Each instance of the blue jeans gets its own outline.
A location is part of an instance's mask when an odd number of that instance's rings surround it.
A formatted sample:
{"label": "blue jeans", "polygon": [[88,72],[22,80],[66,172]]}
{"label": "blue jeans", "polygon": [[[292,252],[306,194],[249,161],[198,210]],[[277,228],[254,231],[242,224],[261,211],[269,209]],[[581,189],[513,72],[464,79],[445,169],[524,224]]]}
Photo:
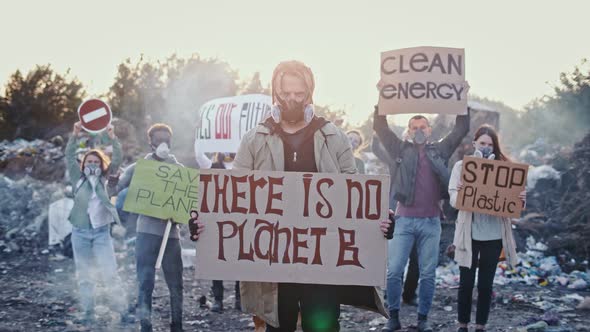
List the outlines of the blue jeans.
{"label": "blue jeans", "polygon": [[122,314],[127,309],[127,299],[117,272],[117,266],[112,239],[110,233],[110,225],[105,225],[95,229],[85,229],[73,226],[71,239],[79,287],[80,304],[85,312],[93,312],[94,308],[94,293],[95,283],[98,275],[101,275],[103,283],[109,294],[109,306],[114,310]]}
{"label": "blue jeans", "polygon": [[[152,296],[155,280],[155,266],[160,247],[162,240],[162,236],[155,235],[139,232],[136,241],[136,259],[137,277],[139,285],[138,296],[138,318],[142,321],[147,322],[151,322],[152,301]],[[164,253],[162,264],[162,268],[165,280],[170,293],[171,321],[172,325],[181,326],[182,322],[183,302],[183,282],[182,277],[183,269],[180,243],[179,239],[169,238]]]}
{"label": "blue jeans", "polygon": [[431,307],[435,289],[435,280],[436,268],[438,263],[439,247],[441,232],[440,218],[436,217],[428,218],[398,217],[395,224],[395,230],[393,239],[389,241],[389,250],[387,278],[387,299],[389,311],[399,310],[400,306],[400,298],[402,291],[402,278],[412,247],[416,244],[418,256],[419,272],[419,277],[418,314],[427,315]]}

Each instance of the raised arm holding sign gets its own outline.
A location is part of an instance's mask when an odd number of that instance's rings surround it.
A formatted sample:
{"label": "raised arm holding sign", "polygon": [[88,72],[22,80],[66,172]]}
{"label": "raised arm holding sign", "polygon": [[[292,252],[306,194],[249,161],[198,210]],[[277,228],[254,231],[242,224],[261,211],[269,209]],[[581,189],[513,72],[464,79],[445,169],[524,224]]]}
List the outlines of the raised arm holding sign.
{"label": "raised arm holding sign", "polygon": [[[465,81],[464,54],[462,49],[422,47],[404,49],[382,53],[380,66],[381,78],[379,85],[379,105],[375,107],[373,126],[376,133],[391,160],[390,171],[392,178],[392,194],[390,199],[397,201],[396,214],[396,228],[403,229],[398,236],[394,235],[389,250],[387,296],[390,317],[383,331],[393,331],[401,329],[399,313],[403,273],[412,249],[416,244],[420,269],[418,330],[423,331],[431,330],[427,317],[431,307],[435,289],[435,271],[438,260],[438,245],[440,241],[440,201],[448,197],[447,188],[449,177],[447,166],[448,160],[469,130],[469,114],[466,101],[467,85]],[[400,139],[389,127],[385,115],[400,113],[437,113],[458,114],[455,127],[445,138],[436,142],[430,141],[432,130],[428,119],[423,115],[415,115],[409,120],[407,128],[408,138]]]}

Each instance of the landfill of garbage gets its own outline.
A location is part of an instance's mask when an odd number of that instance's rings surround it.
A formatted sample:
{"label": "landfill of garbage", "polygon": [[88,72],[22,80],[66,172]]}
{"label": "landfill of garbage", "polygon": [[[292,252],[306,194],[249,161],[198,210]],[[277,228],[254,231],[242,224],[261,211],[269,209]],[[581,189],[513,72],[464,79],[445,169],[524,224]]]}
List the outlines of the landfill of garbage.
{"label": "landfill of garbage", "polygon": [[[540,242],[536,242],[533,237],[527,238],[527,248],[525,252],[518,252],[518,262],[517,266],[511,268],[506,262],[500,262],[496,270],[496,275],[493,283],[497,285],[518,284],[543,287],[551,285],[567,287],[568,289],[583,290],[590,289],[590,276],[587,271],[575,270],[569,273],[565,273],[560,266],[558,259],[554,256],[545,256],[545,252],[549,249],[546,245]],[[452,262],[444,266],[439,266],[437,270],[437,285],[444,287],[455,287],[459,285],[459,268],[456,263]],[[589,261],[583,261],[582,265],[587,266]]]}
{"label": "landfill of garbage", "polygon": [[0,174],[0,201],[9,203],[0,205],[0,248],[0,252],[7,253],[20,253],[47,250],[48,246],[48,226],[49,204],[66,196],[66,186],[60,182],[49,183],[26,176],[18,180],[13,180]]}
{"label": "landfill of garbage", "polygon": [[[526,148],[531,151],[520,154],[531,163],[527,184],[528,198],[526,211],[513,228],[517,241],[519,264],[512,268],[502,261],[496,270],[494,300],[497,307],[490,322],[490,329],[558,332],[590,330],[590,320],[584,318],[590,310],[590,277],[588,271],[588,258],[590,237],[590,134],[570,150],[555,149],[541,140]],[[19,278],[2,279],[2,283],[8,285],[0,299],[7,301],[5,307],[0,306],[0,321],[26,302],[37,308],[42,301],[52,308],[58,303],[70,312],[75,305],[75,297],[50,294],[37,299],[34,294],[44,291],[43,285],[29,281],[38,277],[36,267],[30,268],[26,266],[49,266],[44,278],[62,283],[65,274],[72,274],[73,264],[67,253],[68,242],[67,235],[71,229],[65,215],[71,207],[70,188],[66,185],[63,149],[64,143],[60,136],[49,141],[31,140],[0,141],[0,201],[10,203],[0,205],[0,277],[18,273]],[[186,324],[233,332],[235,327],[250,328],[250,318],[236,311],[223,317],[212,315],[198,303],[204,294],[208,294],[209,284],[193,279],[192,273],[186,272],[190,318]],[[433,318],[439,331],[449,331],[455,328],[456,292],[459,281],[459,266],[444,259],[437,270],[437,294],[434,301]],[[345,308],[342,312],[342,327],[344,331],[379,330],[385,319],[373,314]],[[133,231],[116,236],[117,257],[127,262],[123,274],[130,288],[134,288],[133,255],[134,242]],[[35,324],[55,331],[68,322],[70,315],[47,309],[47,315],[52,316]],[[360,155],[366,161],[368,173],[387,173],[387,168],[369,151]],[[183,260],[187,271],[193,270],[194,250],[187,246],[183,251]],[[452,238],[454,224],[450,221],[442,227],[446,238],[441,241],[443,248]],[[135,149],[135,154],[126,156],[127,163],[137,157],[139,149],[137,143],[124,140],[123,144]],[[405,323],[414,320],[415,309],[403,307]],[[29,290],[14,293],[20,284],[29,284]],[[165,306],[156,299],[155,308]],[[17,326],[25,324],[26,316],[22,322],[12,322]]]}
{"label": "landfill of garbage", "polygon": [[[527,207],[518,225],[519,231],[525,236],[533,235],[537,239],[547,244],[549,253],[558,257],[558,261],[562,268],[569,270],[573,268],[583,269],[584,267],[575,267],[572,263],[572,259],[579,263],[587,261],[590,255],[590,133],[581,141],[575,144],[571,152],[555,151],[551,156],[551,163],[532,168],[529,173],[527,200]],[[548,160],[546,154],[541,158]]]}
{"label": "landfill of garbage", "polygon": [[32,141],[28,141],[20,138],[13,141],[4,140],[0,142],[0,162],[20,156],[33,156],[40,155],[45,160],[57,160],[63,157],[63,152],[61,147],[55,143],[59,144],[59,138],[55,138],[52,142],[36,139]]}
{"label": "landfill of garbage", "polygon": [[52,182],[62,180],[66,169],[62,166],[64,154],[63,149],[63,140],[59,135],[48,141],[37,139],[32,141],[28,141],[23,139],[17,139],[13,141],[4,140],[0,142],[0,173],[13,178],[20,178],[27,175],[37,179]]}

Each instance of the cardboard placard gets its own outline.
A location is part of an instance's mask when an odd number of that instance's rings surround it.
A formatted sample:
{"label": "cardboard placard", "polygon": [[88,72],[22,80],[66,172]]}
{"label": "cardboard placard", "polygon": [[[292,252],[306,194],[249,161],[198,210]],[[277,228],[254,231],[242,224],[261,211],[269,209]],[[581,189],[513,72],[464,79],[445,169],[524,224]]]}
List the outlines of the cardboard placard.
{"label": "cardboard placard", "polygon": [[389,176],[373,176],[315,173],[209,170],[201,170],[200,181],[200,219],[205,225],[205,229],[196,245],[196,277],[201,279],[308,283],[346,285],[384,285],[387,256],[387,241],[379,228],[380,221],[388,218],[388,200]]}
{"label": "cardboard placard", "polygon": [[464,210],[501,217],[515,218],[519,218],[523,208],[523,204],[518,195],[525,189],[528,170],[529,165],[467,156],[463,160],[461,177],[463,184],[463,188],[458,193],[456,205],[458,210]]}
{"label": "cardboard placard", "polygon": [[139,159],[136,165],[124,204],[123,210],[129,212],[145,215],[165,220],[170,219],[178,223],[187,223],[190,216],[190,210],[198,210],[198,202],[199,170],[172,164],[151,160]]}
{"label": "cardboard placard", "polygon": [[378,84],[379,94],[379,114],[424,113],[453,114],[467,114],[467,94],[469,87],[465,79],[465,62],[464,49],[435,47],[415,47],[390,51],[381,53],[381,63],[380,68],[381,78]]}
{"label": "cardboard placard", "polygon": [[251,129],[255,127],[269,115],[272,103],[271,97],[267,95],[256,94],[214,99],[204,104],[199,111],[199,125],[196,131],[196,138],[199,149],[203,152],[237,152],[242,137]]}

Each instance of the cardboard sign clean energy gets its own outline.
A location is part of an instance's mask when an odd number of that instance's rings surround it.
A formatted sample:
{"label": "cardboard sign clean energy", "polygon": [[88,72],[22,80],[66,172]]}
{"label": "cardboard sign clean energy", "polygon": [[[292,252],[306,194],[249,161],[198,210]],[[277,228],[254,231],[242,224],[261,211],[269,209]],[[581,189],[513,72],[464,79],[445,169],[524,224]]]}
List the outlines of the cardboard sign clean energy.
{"label": "cardboard sign clean energy", "polygon": [[196,277],[200,279],[331,284],[344,285],[384,285],[387,256],[387,241],[379,228],[380,221],[388,218],[388,201],[389,177],[315,173],[211,170],[201,170],[199,197],[199,218],[205,225],[205,230],[197,242]]}
{"label": "cardboard sign clean energy", "polygon": [[191,210],[198,210],[199,170],[177,165],[150,160],[140,159],[136,164],[134,172],[124,204],[124,211],[145,215],[165,220],[170,219],[177,223],[188,223]]}
{"label": "cardboard sign clean energy", "polygon": [[79,107],[77,112],[82,126],[87,132],[96,133],[103,131],[112,122],[112,114],[109,105],[104,101],[97,99],[90,99],[83,102]]}
{"label": "cardboard sign clean energy", "polygon": [[249,130],[253,128],[265,119],[269,113],[272,105],[271,97],[267,95],[256,94],[214,99],[204,104],[199,111],[200,119],[198,128],[196,130],[196,138],[199,149],[203,152],[237,152],[241,139]]}
{"label": "cardboard sign clean energy", "polygon": [[468,85],[465,79],[465,62],[464,49],[435,47],[417,47],[382,52],[380,69],[381,77],[378,87],[380,95],[379,100],[379,114],[422,113],[455,114],[467,114],[467,99]]}
{"label": "cardboard sign clean energy", "polygon": [[528,170],[528,165],[466,156],[463,160],[463,166],[461,176],[463,184],[463,189],[458,192],[457,203],[456,202],[457,209],[492,215],[502,217],[519,218],[524,205],[518,195],[525,189]]}

